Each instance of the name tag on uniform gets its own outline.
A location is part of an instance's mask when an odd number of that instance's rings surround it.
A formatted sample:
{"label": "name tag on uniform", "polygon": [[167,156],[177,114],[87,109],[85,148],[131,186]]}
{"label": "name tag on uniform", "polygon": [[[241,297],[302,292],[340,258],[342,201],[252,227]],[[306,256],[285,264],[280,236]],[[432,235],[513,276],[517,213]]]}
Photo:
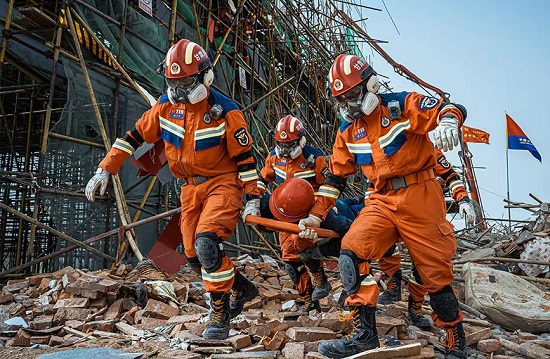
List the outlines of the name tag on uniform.
{"label": "name tag on uniform", "polygon": [[354,131],[354,140],[357,140],[362,138],[366,136],[366,132],[364,128],[365,127],[362,127]]}
{"label": "name tag on uniform", "polygon": [[173,118],[183,119],[184,117],[184,110],[182,109],[174,109],[170,112],[169,116]]}

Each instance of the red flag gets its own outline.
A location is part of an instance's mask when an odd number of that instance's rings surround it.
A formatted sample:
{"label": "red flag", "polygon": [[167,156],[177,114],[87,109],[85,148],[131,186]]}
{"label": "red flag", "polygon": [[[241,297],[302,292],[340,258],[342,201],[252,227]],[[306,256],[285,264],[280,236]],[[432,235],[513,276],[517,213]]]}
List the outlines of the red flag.
{"label": "red flag", "polygon": [[214,38],[215,22],[213,19],[210,19],[208,29],[208,38],[210,42],[214,42]]}
{"label": "red flag", "polygon": [[463,141],[465,142],[478,143],[484,143],[489,144],[489,139],[490,135],[489,133],[482,130],[466,126],[462,126],[463,137]]}
{"label": "red flag", "polygon": [[506,113],[507,129],[507,139],[508,137],[507,146],[508,149],[527,150],[536,158],[542,163],[541,155],[524,132],[510,116]]}

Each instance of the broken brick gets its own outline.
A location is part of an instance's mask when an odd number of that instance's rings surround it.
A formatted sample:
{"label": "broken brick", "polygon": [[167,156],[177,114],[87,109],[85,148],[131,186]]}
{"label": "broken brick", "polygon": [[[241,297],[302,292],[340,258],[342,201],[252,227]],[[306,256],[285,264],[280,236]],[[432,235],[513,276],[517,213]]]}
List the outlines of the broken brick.
{"label": "broken brick", "polygon": [[144,316],[149,316],[154,318],[163,319],[168,319],[175,316],[179,315],[179,309],[159,301],[153,299],[149,299],[146,305],[145,309]]}
{"label": "broken brick", "polygon": [[87,298],[73,298],[69,299],[62,299],[58,300],[54,306],[54,309],[63,308],[61,307],[68,308],[86,308],[89,306],[90,300]]}
{"label": "broken brick", "polygon": [[29,334],[21,328],[20,328],[17,333],[15,337],[9,340],[6,344],[6,346],[27,347],[29,347],[31,343],[31,338],[30,334]]}
{"label": "broken brick", "polygon": [[268,350],[272,351],[276,351],[282,348],[283,345],[286,338],[286,335],[282,332],[276,332],[265,348]]}
{"label": "broken brick", "polygon": [[53,316],[51,315],[42,315],[33,319],[33,320],[30,324],[30,328],[36,330],[40,330],[44,329],[49,328],[52,326]]}
{"label": "broken brick", "polygon": [[287,359],[302,359],[304,358],[305,346],[303,343],[287,343],[283,349],[282,352],[283,356]]}
{"label": "broken brick", "polygon": [[326,328],[318,327],[295,327],[291,328],[287,331],[287,335],[294,341],[300,342],[305,341],[316,341],[330,339],[336,339],[336,333]]}
{"label": "broken brick", "polygon": [[111,304],[107,310],[104,315],[104,319],[107,320],[112,320],[118,318],[122,311],[123,300],[122,299],[118,299],[112,304]]}
{"label": "broken brick", "polygon": [[485,340],[480,340],[477,344],[477,350],[486,353],[491,353],[500,351],[502,347],[500,342],[496,339],[483,339]]}
{"label": "broken brick", "polygon": [[232,343],[236,350],[242,349],[242,348],[250,346],[252,344],[252,340],[250,336],[250,335],[241,334],[241,335],[232,336],[227,339]]}

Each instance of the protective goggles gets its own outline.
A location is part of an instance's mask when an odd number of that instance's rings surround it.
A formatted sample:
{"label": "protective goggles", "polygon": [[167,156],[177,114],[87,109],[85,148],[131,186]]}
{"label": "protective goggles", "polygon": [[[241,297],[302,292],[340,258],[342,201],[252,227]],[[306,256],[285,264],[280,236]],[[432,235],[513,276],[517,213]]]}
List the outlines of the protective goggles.
{"label": "protective goggles", "polygon": [[364,86],[360,85],[349,90],[344,93],[337,96],[335,96],[336,101],[342,104],[345,104],[349,102],[356,102],[363,94],[363,87]]}
{"label": "protective goggles", "polygon": [[179,88],[183,88],[187,89],[192,87],[198,83],[198,76],[187,76],[189,77],[177,78],[166,78],[166,83],[169,87],[174,89]]}

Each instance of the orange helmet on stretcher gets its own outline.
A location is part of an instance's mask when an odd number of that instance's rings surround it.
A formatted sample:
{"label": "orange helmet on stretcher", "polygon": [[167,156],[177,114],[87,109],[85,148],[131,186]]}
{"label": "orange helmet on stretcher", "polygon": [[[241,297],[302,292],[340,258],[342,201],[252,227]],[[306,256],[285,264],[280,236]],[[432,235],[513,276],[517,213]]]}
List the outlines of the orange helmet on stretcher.
{"label": "orange helmet on stretcher", "polygon": [[315,199],[314,191],[312,186],[307,180],[300,178],[290,178],[285,181],[274,190],[270,196],[269,205],[270,210],[274,217],[281,221],[288,222],[295,222],[308,216],[310,210],[313,206]]}

